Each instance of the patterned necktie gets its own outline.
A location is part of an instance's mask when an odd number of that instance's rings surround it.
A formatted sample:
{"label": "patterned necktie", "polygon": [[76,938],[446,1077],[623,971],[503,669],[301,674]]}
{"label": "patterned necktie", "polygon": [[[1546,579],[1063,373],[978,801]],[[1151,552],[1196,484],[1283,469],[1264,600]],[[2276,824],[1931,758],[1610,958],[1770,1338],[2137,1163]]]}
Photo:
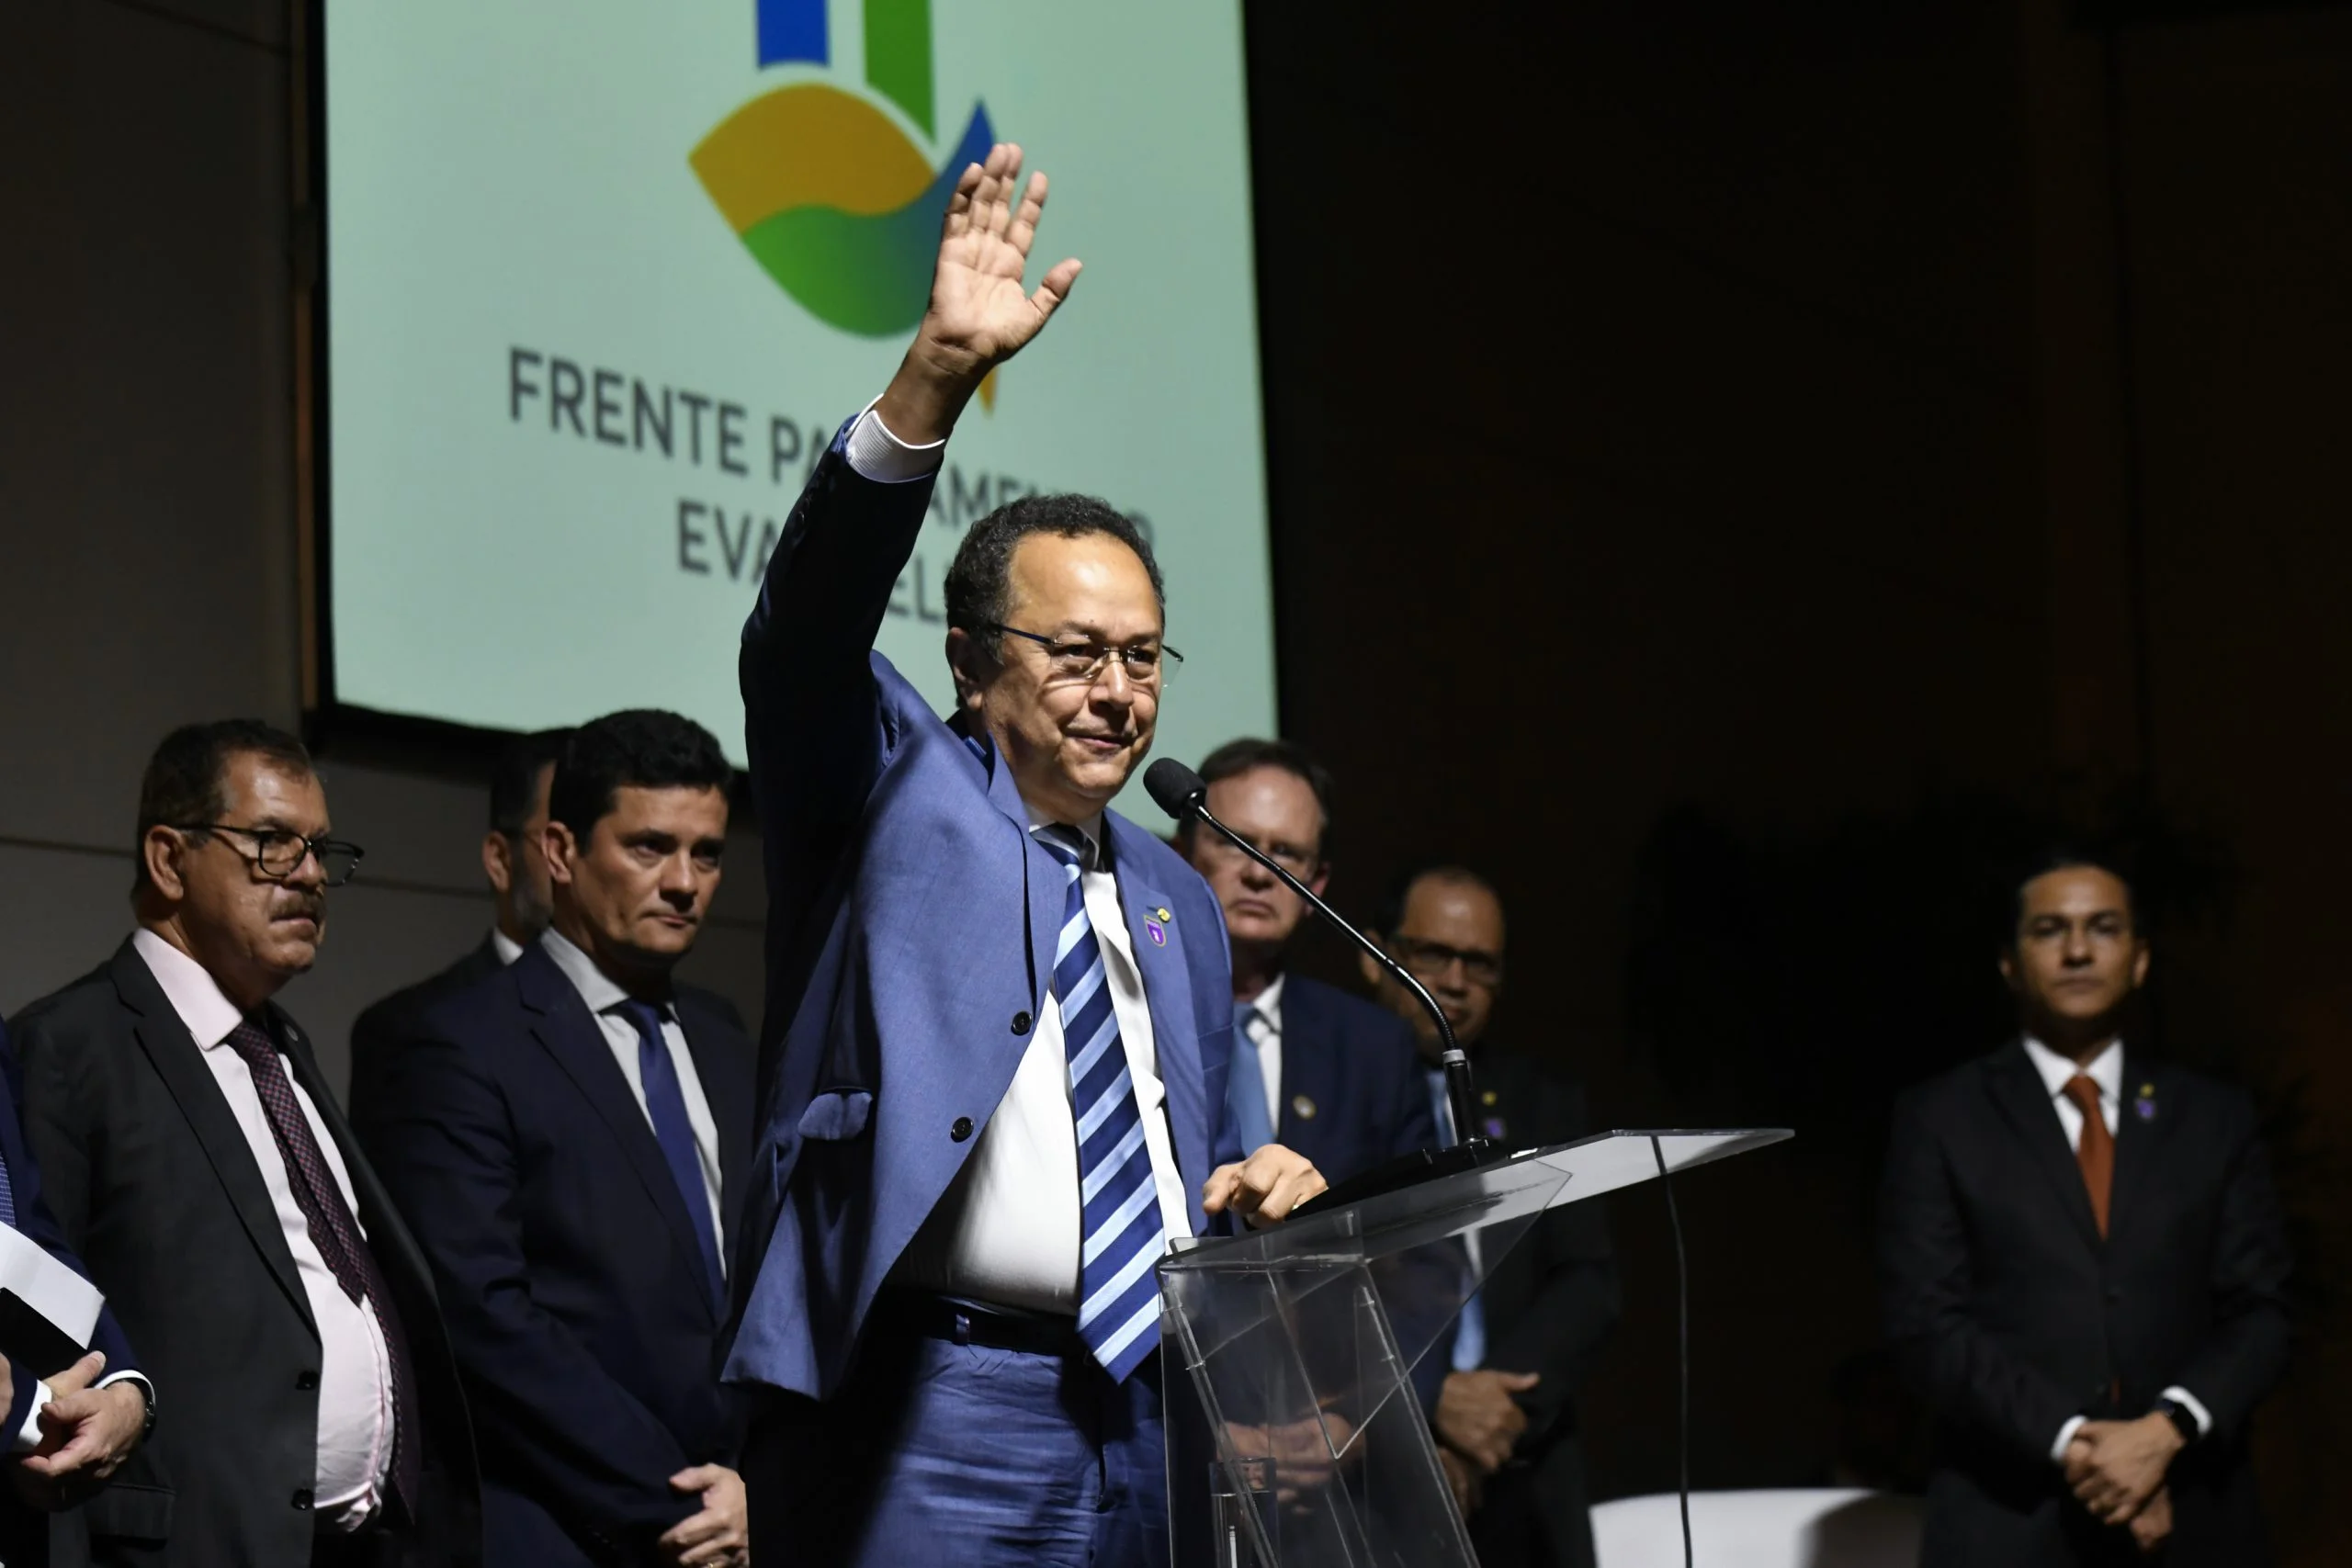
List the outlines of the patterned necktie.
{"label": "patterned necktie", "polygon": [[0,1160],[0,1225],[15,1228],[17,1218],[13,1191],[13,1181],[4,1158]]}
{"label": "patterned necktie", "polygon": [[395,1492],[413,1514],[421,1479],[416,1404],[406,1370],[407,1350],[396,1306],[296,1098],[276,1046],[265,1030],[248,1018],[231,1031],[226,1042],[245,1063],[285,1166],[288,1181],[314,1247],[349,1300],[372,1305],[386,1344],[395,1415],[392,1476]]}
{"label": "patterned necktie", "polygon": [[2114,1138],[2105,1121],[2099,1089],[2093,1079],[2079,1073],[2068,1080],[2062,1090],[2081,1111],[2083,1122],[2076,1156],[2086,1187],[2099,1235],[2103,1237],[2109,1233],[2115,1153]]}
{"label": "patterned necktie", "polygon": [[651,1003],[630,998],[613,1009],[627,1017],[638,1032],[639,1074],[647,1111],[664,1159],[690,1218],[705,1267],[705,1286],[714,1308],[724,1314],[727,1294],[719,1262],[716,1228],[699,1154],[676,1068],[662,1030],[662,1011]]}
{"label": "patterned necktie", "polygon": [[1037,840],[1064,866],[1067,881],[1064,919],[1057,941],[1051,989],[1059,1008],[1079,1144],[1082,1209],[1082,1248],[1078,1326],[1080,1337],[1114,1380],[1124,1380],[1157,1348],[1159,1314],[1156,1266],[1165,1250],[1165,1235],[1141,1117],[1109,989],[1104,959],[1086,907],[1080,870],[1087,841],[1075,829],[1054,824],[1036,830]]}
{"label": "patterned necktie", "polygon": [[1241,1152],[1246,1156],[1276,1139],[1267,1101],[1264,1066],[1261,1053],[1260,1030],[1267,1026],[1256,1006],[1247,1003],[1236,1012],[1227,1099],[1239,1133]]}

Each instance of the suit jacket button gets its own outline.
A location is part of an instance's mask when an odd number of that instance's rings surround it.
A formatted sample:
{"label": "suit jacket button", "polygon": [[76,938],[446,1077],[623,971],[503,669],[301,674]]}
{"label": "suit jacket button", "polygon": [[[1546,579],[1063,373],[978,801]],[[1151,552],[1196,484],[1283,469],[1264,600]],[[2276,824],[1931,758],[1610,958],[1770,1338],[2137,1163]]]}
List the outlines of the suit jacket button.
{"label": "suit jacket button", "polygon": [[307,1369],[298,1373],[296,1383],[298,1390],[306,1391],[315,1390],[319,1385],[319,1371]]}
{"label": "suit jacket button", "polygon": [[972,1134],[974,1128],[971,1119],[967,1117],[959,1117],[952,1123],[951,1130],[951,1139],[959,1144],[967,1140]]}
{"label": "suit jacket button", "polygon": [[1011,1032],[1017,1036],[1025,1035],[1030,1032],[1034,1021],[1032,1014],[1026,1010],[1019,1010],[1011,1019]]}
{"label": "suit jacket button", "polygon": [[301,1511],[309,1511],[313,1506],[313,1494],[311,1489],[298,1489],[292,1495],[291,1506],[296,1509]]}

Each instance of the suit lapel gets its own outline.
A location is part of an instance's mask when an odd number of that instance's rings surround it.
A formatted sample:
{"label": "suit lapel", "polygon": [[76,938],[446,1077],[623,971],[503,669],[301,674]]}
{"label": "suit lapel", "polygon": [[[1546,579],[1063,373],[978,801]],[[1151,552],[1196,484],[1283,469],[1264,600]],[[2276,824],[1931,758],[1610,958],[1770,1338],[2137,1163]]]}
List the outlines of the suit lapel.
{"label": "suit lapel", "polygon": [[2012,1042],[1988,1063],[1988,1086],[1996,1103],[2035,1165],[2053,1189],[2062,1207],[2086,1243],[2097,1247],[2100,1240],[2089,1197],[2075,1151],[2071,1148],[2046,1087],[2021,1043]]}
{"label": "suit lapel", "polygon": [[[689,1271],[683,1277],[700,1282],[705,1277],[700,1240],[651,1127],[596,1021],[572,984],[543,949],[535,947],[514,965],[520,1000],[532,1016],[531,1032],[605,1122],[627,1161],[670,1226]],[[707,1290],[697,1287],[694,1293],[708,1305]]]}
{"label": "suit lapel", "polygon": [[976,764],[989,800],[1009,819],[1019,835],[1023,857],[1032,1010],[1040,1010],[1050,983],[1066,897],[1067,874],[1061,863],[1038,843],[1029,829],[1029,813],[1008,768],[987,737],[973,738],[961,712],[949,722]]}
{"label": "suit lapel", "polygon": [[136,1019],[133,1034],[178,1106],[257,1251],[313,1335],[317,1332],[307,1295],[254,1151],[197,1043],[136,949],[126,942],[110,966],[119,996]]}
{"label": "suit lapel", "polygon": [[[1340,1081],[1336,1048],[1324,1017],[1295,977],[1286,984],[1282,1000],[1281,1059],[1276,1139],[1284,1145],[1304,1152],[1316,1143],[1318,1130],[1329,1125],[1344,1087]],[[1313,1129],[1296,1112],[1302,1100],[1312,1108]],[[1237,1036],[1236,1050],[1243,1048]]]}
{"label": "suit lapel", "polygon": [[2178,1111],[2178,1097],[2169,1094],[2173,1077],[2163,1066],[2140,1059],[2126,1046],[2118,1116],[2114,1183],[2110,1197],[2109,1240],[2117,1236],[2128,1220],[2134,1218],[2149,1172],[2162,1163],[2163,1152]]}
{"label": "suit lapel", "polygon": [[[1106,812],[1105,833],[1113,847],[1113,866],[1132,950],[1142,978],[1153,1029],[1158,1074],[1164,1087],[1170,1132],[1182,1167],[1194,1184],[1206,1177],[1223,1107],[1208,1105],[1200,1023],[1194,1009],[1185,945],[1186,940],[1165,892],[1148,882],[1140,829]],[[1216,941],[1215,933],[1203,933],[1197,940]]]}

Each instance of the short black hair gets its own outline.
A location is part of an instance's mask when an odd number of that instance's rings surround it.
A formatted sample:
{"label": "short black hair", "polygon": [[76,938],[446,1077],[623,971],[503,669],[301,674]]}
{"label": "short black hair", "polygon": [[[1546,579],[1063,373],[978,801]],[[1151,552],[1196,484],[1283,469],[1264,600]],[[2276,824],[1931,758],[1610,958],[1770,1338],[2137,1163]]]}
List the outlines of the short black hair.
{"label": "short black hair", "polygon": [[307,748],[297,737],[258,719],[238,718],[186,725],[170,731],[156,746],[142,774],[134,841],[135,891],[150,885],[143,846],[149,829],[159,825],[176,827],[218,821],[229,808],[224,784],[232,762],[238,756],[254,754],[295,777],[311,777],[315,768]]}
{"label": "short black hair", "polygon": [[1395,935],[1401,924],[1411,892],[1421,882],[1431,878],[1470,885],[1486,890],[1500,906],[1502,897],[1489,877],[1459,863],[1441,861],[1427,861],[1409,864],[1391,880],[1369,912],[1368,928],[1385,937]]}
{"label": "short black hair", "polygon": [[944,577],[944,605],[948,625],[986,639],[991,649],[1001,645],[1000,627],[1010,612],[1009,571],[1014,551],[1023,539],[1040,533],[1072,538],[1103,534],[1131,548],[1143,565],[1165,615],[1165,583],[1149,542],[1136,522],[1099,498],[1073,493],[1027,495],[996,509],[968,528]]}
{"label": "short black hair", "polygon": [[[1331,800],[1333,780],[1329,771],[1305,746],[1284,739],[1244,737],[1221,744],[1203,760],[1197,771],[1204,784],[1211,784],[1263,767],[1274,768],[1297,777],[1308,785],[1317,802],[1320,818],[1317,852],[1318,860],[1329,858],[1333,825]],[[1188,817],[1179,827],[1179,834],[1188,844],[1195,829],[1195,820]]]}
{"label": "short black hair", "polygon": [[595,823],[613,809],[616,792],[621,787],[711,789],[727,790],[734,773],[715,736],[696,722],[667,710],[636,709],[609,714],[581,726],[567,736],[559,755],[550,791],[549,821],[562,823],[582,845],[590,839]]}
{"label": "short black hair", "polygon": [[556,765],[573,731],[569,728],[551,728],[514,736],[501,749],[490,778],[489,821],[490,829],[513,841],[520,837],[535,804],[540,773]]}
{"label": "short black hair", "polygon": [[2024,917],[2026,887],[2033,881],[2050,873],[2073,869],[2096,869],[2113,876],[2125,889],[2126,908],[2134,931],[2144,934],[2142,893],[2134,856],[2127,846],[2109,842],[2060,839],[2045,841],[2015,861],[2007,878],[2007,897],[2002,900],[2001,947],[2014,949]]}

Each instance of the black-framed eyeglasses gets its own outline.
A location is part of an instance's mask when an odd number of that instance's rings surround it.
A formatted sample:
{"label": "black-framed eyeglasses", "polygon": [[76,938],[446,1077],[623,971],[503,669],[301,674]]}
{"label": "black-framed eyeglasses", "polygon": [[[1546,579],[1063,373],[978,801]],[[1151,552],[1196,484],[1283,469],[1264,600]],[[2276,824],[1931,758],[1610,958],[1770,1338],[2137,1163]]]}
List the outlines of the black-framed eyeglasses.
{"label": "black-framed eyeglasses", "polygon": [[1114,657],[1117,658],[1127,679],[1136,685],[1156,686],[1174,677],[1184,658],[1178,649],[1157,641],[1141,642],[1116,649],[1094,639],[1061,639],[998,623],[981,623],[981,629],[1014,636],[1038,644],[1046,649],[1050,679],[1057,683],[1091,684],[1100,680]]}
{"label": "black-framed eyeglasses", "polygon": [[356,844],[324,837],[310,838],[289,829],[254,828],[224,823],[170,823],[176,830],[191,834],[231,833],[252,840],[254,863],[265,875],[280,880],[293,876],[307,858],[317,857],[324,886],[340,886],[349,882],[365,852]]}
{"label": "black-framed eyeglasses", "polygon": [[1389,937],[1388,943],[1394,956],[1407,968],[1422,978],[1437,978],[1457,961],[1462,964],[1465,979],[1488,990],[1499,984],[1503,966],[1501,958],[1496,954],[1475,950],[1462,950],[1445,944],[1401,936]]}

